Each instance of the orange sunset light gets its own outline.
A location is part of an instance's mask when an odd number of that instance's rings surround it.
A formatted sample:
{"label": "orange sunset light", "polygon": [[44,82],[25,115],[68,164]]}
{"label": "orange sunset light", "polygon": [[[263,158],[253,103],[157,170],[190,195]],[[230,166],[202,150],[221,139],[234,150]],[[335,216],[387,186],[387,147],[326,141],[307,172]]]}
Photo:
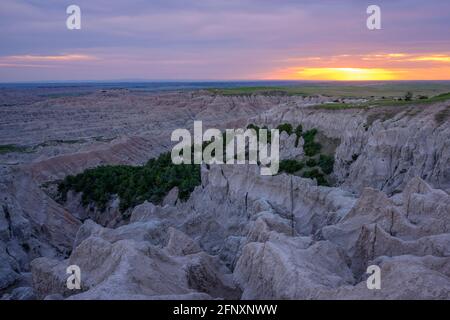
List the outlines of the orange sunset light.
{"label": "orange sunset light", "polygon": [[302,78],[314,80],[319,80],[324,79],[338,81],[356,81],[379,80],[395,80],[395,74],[389,70],[381,69],[353,68],[307,68],[302,70],[297,71],[298,78]]}
{"label": "orange sunset light", "polygon": [[395,69],[373,68],[300,68],[284,70],[273,73],[264,79],[307,80],[349,81],[377,81],[400,80],[450,80],[450,66],[445,66],[438,68],[415,68]]}
{"label": "orange sunset light", "polygon": [[286,67],[275,70],[267,75],[266,79],[309,80],[352,81],[400,80],[450,80],[450,55],[441,53],[425,54],[397,53],[378,53],[374,54],[347,55],[331,56],[326,56],[314,59],[307,57],[284,60],[288,64]]}

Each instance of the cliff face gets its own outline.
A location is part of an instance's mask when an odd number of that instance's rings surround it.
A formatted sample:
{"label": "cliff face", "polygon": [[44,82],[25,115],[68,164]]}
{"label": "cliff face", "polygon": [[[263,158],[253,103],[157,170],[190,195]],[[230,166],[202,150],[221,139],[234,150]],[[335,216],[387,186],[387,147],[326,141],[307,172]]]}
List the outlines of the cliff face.
{"label": "cliff face", "polygon": [[[446,190],[450,189],[450,143],[448,138],[450,134],[450,126],[446,123],[440,125],[435,122],[434,116],[444,105],[432,107],[412,116],[408,115],[408,111],[401,112],[392,118],[383,122],[378,120],[371,125],[368,130],[356,130],[354,135],[347,134],[337,152],[337,170],[340,180],[344,182],[344,185],[356,190],[360,189],[365,186],[371,186],[377,189],[390,193],[401,191],[410,180],[415,177],[420,177],[435,187]],[[353,162],[349,156],[357,155],[357,159]]]}
{"label": "cliff face", "polygon": [[341,140],[336,150],[334,172],[339,184],[346,189],[359,194],[363,188],[369,186],[390,194],[401,191],[409,180],[415,177],[420,177],[438,189],[450,190],[450,139],[450,127],[448,121],[439,122],[435,119],[437,114],[448,108],[448,103],[440,103],[428,106],[415,106],[392,108],[355,109],[343,110],[338,111],[306,108],[287,104],[270,110],[249,121],[272,126],[286,122],[296,124],[302,124],[305,130],[317,128],[327,137]]}
{"label": "cliff face", "polygon": [[[391,197],[380,191],[366,187],[358,199],[339,188],[317,187],[312,181],[283,174],[272,178],[260,176],[257,168],[246,166],[227,167],[221,166],[203,170],[203,182],[186,203],[161,207],[146,203],[134,209],[130,224],[114,229],[103,228],[88,219],[78,232],[73,251],[69,259],[61,262],[42,257],[32,263],[34,286],[41,297],[56,293],[65,296],[71,295],[71,299],[106,298],[106,292],[121,292],[122,297],[154,299],[176,295],[203,298],[240,296],[247,299],[382,298],[450,298],[450,261],[448,249],[450,245],[450,196],[445,192],[432,188],[420,178],[411,179],[403,192]],[[60,285],[62,271],[70,264],[77,264],[84,270],[85,292],[74,295]],[[380,291],[367,290],[364,271],[371,263],[381,266],[384,288]],[[172,272],[180,278],[155,282],[150,279],[166,279]],[[193,261],[197,263],[194,274],[190,272]],[[191,278],[203,278],[202,286]],[[407,290],[397,290],[402,283],[407,286]],[[144,272],[147,263],[153,268]]]}
{"label": "cliff face", "polygon": [[[294,97],[225,97],[193,93],[181,93],[143,94],[120,90],[114,90],[73,97],[20,99],[12,100],[0,110],[2,121],[0,128],[0,144],[20,146],[10,152],[0,153],[0,200],[0,293],[9,292],[18,286],[18,292],[13,291],[11,297],[34,296],[28,290],[24,296],[21,289],[30,285],[30,261],[38,257],[64,258],[71,252],[76,233],[81,223],[79,218],[87,218],[68,207],[63,207],[52,199],[44,190],[47,183],[59,180],[70,174],[79,173],[88,168],[109,164],[141,164],[170,148],[170,133],[176,128],[191,128],[193,120],[203,120],[207,126],[223,128],[229,122],[245,123],[246,119],[277,104],[303,99]],[[102,221],[106,226],[111,221]]]}
{"label": "cliff face", "polygon": [[[327,100],[323,98],[263,97],[200,97],[193,95],[186,100],[198,107],[197,113],[186,112],[183,119],[170,122],[164,130],[149,131],[90,146],[80,152],[62,154],[55,157],[42,154],[42,158],[16,166],[3,166],[0,187],[2,206],[0,213],[0,289],[6,292],[4,298],[33,297],[55,299],[127,298],[132,299],[201,299],[220,298],[266,299],[417,298],[450,299],[450,183],[449,148],[450,126],[448,122],[435,122],[435,115],[447,105],[437,104],[421,109],[413,106],[391,113],[378,109],[323,110],[307,106]],[[281,123],[302,124],[305,130],[317,128],[325,148],[329,138],[335,142],[335,161],[333,174],[336,185],[332,187],[317,186],[316,181],[282,173],[275,176],[262,176],[256,165],[202,166],[202,182],[185,202],[176,199],[176,191],[161,207],[147,202],[133,208],[129,223],[109,229],[107,218],[84,214],[76,204],[62,206],[45,193],[42,184],[102,164],[138,164],[168,148],[166,141],[172,125],[188,124],[198,116],[222,128],[233,123],[243,127],[250,123],[272,127]],[[281,150],[283,159],[303,159],[303,138],[296,149],[294,135],[282,134]],[[82,273],[82,289],[78,291],[66,289],[66,268],[70,265],[79,265]],[[368,265],[377,265],[381,268],[382,290],[367,290],[366,282]],[[161,107],[171,97],[156,99]],[[229,113],[234,109],[241,110],[236,117]],[[183,110],[193,110],[193,106],[185,105]],[[222,106],[223,115],[215,113]]]}

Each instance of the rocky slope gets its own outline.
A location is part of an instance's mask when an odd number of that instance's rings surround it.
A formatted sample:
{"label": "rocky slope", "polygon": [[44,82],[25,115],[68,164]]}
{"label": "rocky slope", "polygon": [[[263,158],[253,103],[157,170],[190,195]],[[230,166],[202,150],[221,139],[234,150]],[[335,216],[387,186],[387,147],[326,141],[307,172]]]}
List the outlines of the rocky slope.
{"label": "rocky slope", "polygon": [[[335,299],[410,298],[450,299],[450,174],[449,121],[437,122],[434,116],[448,105],[412,106],[396,110],[372,109],[327,110],[308,107],[327,100],[323,98],[277,97],[229,97],[206,95],[202,93],[161,94],[142,97],[116,91],[112,94],[98,93],[90,97],[98,101],[91,111],[87,97],[56,100],[73,113],[80,109],[93,117],[77,117],[60,114],[54,101],[36,102],[19,110],[34,123],[27,125],[10,108],[6,114],[10,123],[19,122],[24,134],[14,138],[9,126],[0,126],[2,143],[38,144],[44,141],[35,133],[45,133],[52,140],[63,140],[75,136],[87,140],[75,144],[72,153],[56,144],[38,148],[34,153],[1,155],[4,162],[18,161],[21,165],[3,165],[0,186],[2,205],[0,212],[0,291],[5,299],[215,299]],[[193,119],[204,119],[207,125],[224,128],[252,123],[274,127],[281,123],[302,124],[305,129],[317,128],[324,146],[333,141],[335,152],[334,178],[337,184],[332,187],[317,186],[316,181],[282,173],[273,177],[261,176],[257,166],[246,165],[202,167],[202,184],[197,187],[186,202],[178,201],[175,189],[160,207],[147,202],[133,208],[129,222],[117,226],[105,227],[110,219],[96,215],[86,215],[75,205],[56,203],[46,192],[44,184],[101,164],[139,164],[169,148],[169,134],[175,127],[190,128]],[[303,140],[295,147],[295,136],[283,133],[281,144],[283,159],[303,159]],[[68,290],[66,268],[70,265],[78,265],[82,273],[82,290]],[[366,284],[368,265],[377,265],[381,268],[382,290],[368,290]],[[117,129],[118,138],[111,141],[97,141],[91,136],[106,136],[117,121],[131,123]],[[44,130],[38,123],[41,116],[53,124]],[[118,105],[125,100],[131,105],[126,112]],[[46,112],[33,114],[32,108],[43,108]],[[63,133],[65,125],[79,131]]]}
{"label": "rocky slope", "polygon": [[275,97],[225,97],[193,93],[167,93],[161,94],[134,92],[126,90],[104,90],[85,95],[50,98],[31,97],[24,99],[28,92],[19,92],[9,96],[9,91],[2,90],[1,97],[6,102],[1,107],[0,144],[4,146],[14,145],[19,147],[0,154],[1,171],[0,190],[1,207],[0,214],[0,293],[10,293],[15,287],[30,286],[30,262],[40,256],[63,258],[72,251],[73,240],[81,223],[76,213],[72,213],[52,199],[46,191],[45,184],[102,164],[140,164],[170,148],[170,132],[177,128],[191,128],[193,119],[204,120],[205,124],[223,128],[229,121],[245,123],[247,117],[285,101],[303,101],[303,98]]}
{"label": "rocky slope", "polygon": [[334,172],[343,188],[358,193],[367,185],[391,194],[402,190],[408,181],[417,176],[425,180],[435,187],[450,191],[450,139],[450,128],[448,118],[444,121],[440,122],[436,120],[436,115],[448,109],[448,102],[424,106],[422,105],[403,107],[337,110],[325,110],[314,108],[302,108],[286,105],[268,111],[250,121],[271,126],[286,122],[297,124],[301,123],[305,129],[317,128],[328,137],[340,139],[339,145],[336,151],[336,164]]}
{"label": "rocky slope", "polygon": [[[433,189],[420,178],[412,179],[403,192],[390,198],[380,191],[366,187],[359,199],[337,188],[317,187],[311,181],[282,174],[265,180],[254,167],[230,168],[214,167],[203,171],[204,183],[196,189],[188,202],[172,206],[161,207],[146,203],[134,209],[130,224],[114,229],[104,228],[88,219],[78,231],[73,251],[67,260],[61,261],[49,258],[37,258],[32,264],[33,287],[39,297],[69,297],[75,299],[121,298],[156,299],[173,297],[194,298],[290,299],[393,298],[421,298],[450,299],[450,216],[450,195],[440,190]],[[65,288],[65,268],[73,263],[83,270],[83,293],[74,293]],[[372,264],[380,265],[382,272],[382,291],[367,290],[365,269]],[[243,187],[248,190],[245,194],[241,191]]]}

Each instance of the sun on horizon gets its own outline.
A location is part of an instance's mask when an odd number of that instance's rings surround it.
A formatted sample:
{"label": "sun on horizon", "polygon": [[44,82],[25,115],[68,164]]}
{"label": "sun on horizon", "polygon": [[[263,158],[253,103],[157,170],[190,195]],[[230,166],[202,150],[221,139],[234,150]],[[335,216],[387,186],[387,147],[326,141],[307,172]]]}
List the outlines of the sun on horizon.
{"label": "sun on horizon", "polygon": [[335,56],[304,57],[296,59],[290,59],[285,62],[288,66],[272,71],[264,79],[309,80],[350,81],[378,81],[401,80],[450,80],[450,55],[445,53],[419,54],[395,53],[384,53],[380,54],[372,54],[352,55],[346,54]]}

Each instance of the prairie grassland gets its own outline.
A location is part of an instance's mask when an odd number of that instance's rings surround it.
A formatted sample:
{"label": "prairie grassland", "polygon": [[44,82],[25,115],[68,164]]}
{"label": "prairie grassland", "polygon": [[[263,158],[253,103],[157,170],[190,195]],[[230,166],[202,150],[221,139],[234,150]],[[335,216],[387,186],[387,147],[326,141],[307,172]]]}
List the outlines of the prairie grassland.
{"label": "prairie grassland", "polygon": [[209,93],[229,96],[232,95],[244,96],[249,95],[273,95],[275,94],[308,96],[315,95],[320,95],[344,98],[397,98],[404,97],[407,92],[411,92],[416,96],[424,96],[431,97],[445,93],[450,92],[450,82],[378,82],[376,83],[353,83],[349,84],[341,83],[314,84],[283,86],[255,86],[231,88],[212,88],[208,89]]}

